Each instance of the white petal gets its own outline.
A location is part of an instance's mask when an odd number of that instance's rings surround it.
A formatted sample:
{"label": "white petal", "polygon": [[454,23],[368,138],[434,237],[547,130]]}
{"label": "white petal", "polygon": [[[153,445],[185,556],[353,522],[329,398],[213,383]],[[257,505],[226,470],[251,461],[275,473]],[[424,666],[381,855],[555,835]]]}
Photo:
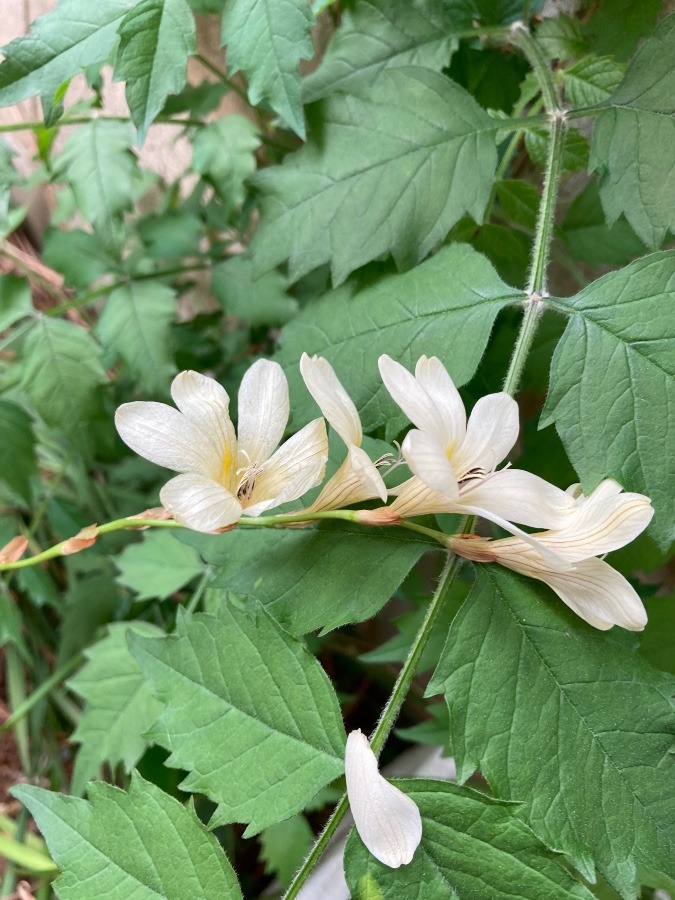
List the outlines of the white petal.
{"label": "white petal", "polygon": [[258,515],[265,510],[300,497],[322,480],[328,455],[328,443],[324,419],[318,418],[307,425],[282,445],[270,459],[256,478],[249,505],[245,505],[247,515]]}
{"label": "white petal", "polygon": [[458,391],[442,363],[437,357],[430,357],[422,356],[417,363],[415,371],[415,377],[431,398],[438,410],[442,411],[447,431],[447,438],[449,442],[448,451],[459,447],[465,438],[467,421],[465,408]]}
{"label": "white petal", "polygon": [[376,466],[361,448],[351,446],[344,462],[326,484],[317,498],[308,509],[314,512],[343,508],[359,502],[379,498],[384,503],[387,498],[387,488]]}
{"label": "white petal", "polygon": [[289,417],[289,397],[287,380],[279,363],[261,359],[248,369],[242,380],[238,395],[238,425],[237,429],[239,448],[244,457],[238,462],[239,466],[263,463],[270,457],[282,438]]}
{"label": "white petal", "polygon": [[160,491],[160,499],[163,505],[177,522],[197,531],[209,532],[236,523],[242,512],[241,506],[234,496],[221,485],[207,477],[195,474],[184,474],[170,480]]}
{"label": "white petal", "polygon": [[402,453],[411,471],[423,481],[431,489],[444,495],[450,499],[458,498],[459,490],[455,474],[444,450],[430,434],[417,430],[411,430],[405,437],[402,447]]}
{"label": "white petal", "polygon": [[459,487],[462,501],[491,511],[508,521],[515,521],[527,526],[545,529],[560,528],[576,508],[576,503],[570,495],[531,473],[515,469],[503,469],[484,478],[472,480]]}
{"label": "white petal", "polygon": [[356,407],[339,380],[329,362],[323,358],[315,356],[310,357],[304,352],[300,362],[301,374],[308,389],[327,421],[347,445],[360,446],[362,439],[362,427]]}
{"label": "white petal", "polygon": [[172,407],[158,402],[132,402],[124,404],[117,409],[115,416],[115,425],[123,441],[138,454],[154,463],[179,472],[195,472],[217,478],[221,461],[205,432]]}
{"label": "white petal", "polygon": [[451,501],[444,495],[431,489],[419,477],[415,476],[389,492],[397,498],[388,508],[394,513],[402,518],[447,512]]}
{"label": "white petal", "polygon": [[347,740],[345,762],[345,771],[348,797],[356,828],[361,839],[370,853],[384,865],[394,868],[410,863],[422,838],[422,823],[419,809],[413,800],[390,783],[379,774],[377,760],[365,736],[358,730],[350,733]]}
{"label": "white petal", "polygon": [[517,440],[519,429],[519,413],[516,401],[504,392],[484,396],[476,402],[470,416],[465,440],[453,462],[459,478],[472,469],[479,467],[488,472],[492,471],[506,456]]}
{"label": "white petal", "polygon": [[410,420],[418,428],[432,435],[442,447],[446,447],[452,439],[452,428],[445,422],[443,411],[438,408],[429,394],[409,371],[386,355],[382,355],[378,361],[379,370],[384,383],[391,396]]}

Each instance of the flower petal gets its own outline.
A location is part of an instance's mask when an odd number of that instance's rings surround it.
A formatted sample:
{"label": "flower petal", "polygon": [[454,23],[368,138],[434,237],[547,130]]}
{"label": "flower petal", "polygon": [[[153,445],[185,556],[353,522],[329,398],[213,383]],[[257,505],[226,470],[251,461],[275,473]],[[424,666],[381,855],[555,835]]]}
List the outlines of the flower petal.
{"label": "flower petal", "polygon": [[422,824],[420,812],[415,802],[379,774],[377,760],[365,736],[359,730],[351,732],[347,739],[345,765],[348,798],[358,833],[369,852],[384,865],[394,868],[410,863],[422,838]]}
{"label": "flower petal", "polygon": [[526,471],[514,469],[504,469],[482,478],[477,478],[468,482],[460,488],[462,501],[491,511],[505,519],[518,522],[527,526],[539,528],[560,528],[576,508],[576,503],[570,495],[541,478]]}
{"label": "flower petal", "polygon": [[248,369],[242,380],[238,396],[238,441],[241,458],[238,463],[239,466],[258,465],[263,463],[270,457],[282,438],[289,417],[289,397],[287,380],[279,363],[261,359]]}
{"label": "flower petal", "polygon": [[317,356],[310,357],[304,352],[300,361],[300,370],[306,386],[325,418],[346,444],[359,447],[362,441],[362,429],[360,419],[355,406],[327,360]]}
{"label": "flower petal", "polygon": [[205,476],[196,474],[183,474],[172,479],[160,490],[160,499],[163,505],[177,522],[197,531],[211,532],[235,523],[240,517],[242,509],[236,498],[220,484]]}
{"label": "flower petal", "polygon": [[448,452],[452,452],[453,446],[459,447],[465,438],[467,421],[465,407],[458,391],[444,366],[438,358],[422,356],[417,363],[415,371],[415,377],[432,399],[437,409],[442,411],[449,441]]}
{"label": "flower petal", "polygon": [[429,488],[446,496],[450,499],[456,499],[459,495],[459,489],[453,468],[444,450],[435,439],[427,432],[412,429],[405,437],[402,447],[402,453],[411,471],[423,481]]}
{"label": "flower petal", "polygon": [[221,461],[206,433],[171,406],[160,403],[138,401],[124,404],[118,408],[115,414],[115,425],[123,441],[133,450],[141,456],[158,465],[180,472],[192,472],[217,477]]}
{"label": "flower petal", "polygon": [[379,370],[384,383],[391,396],[414,425],[433,436],[442,447],[448,446],[452,439],[452,428],[445,422],[443,410],[438,408],[430,395],[412,374],[400,364],[386,355],[382,355],[378,361]]}
{"label": "flower petal", "polygon": [[397,498],[387,508],[393,515],[403,518],[447,512],[451,502],[445,495],[430,489],[419,477],[415,476],[388,492]]}
{"label": "flower petal", "polygon": [[519,413],[516,401],[506,393],[495,393],[481,398],[476,403],[469,418],[465,440],[453,461],[458,478],[476,467],[488,472],[492,471],[506,456],[517,440],[519,429]]}
{"label": "flower petal", "polygon": [[387,499],[387,488],[376,466],[364,451],[360,447],[351,446],[343,463],[326,484],[317,498],[308,508],[313,512],[335,509],[340,509],[353,504],[376,498],[382,499],[383,504]]}

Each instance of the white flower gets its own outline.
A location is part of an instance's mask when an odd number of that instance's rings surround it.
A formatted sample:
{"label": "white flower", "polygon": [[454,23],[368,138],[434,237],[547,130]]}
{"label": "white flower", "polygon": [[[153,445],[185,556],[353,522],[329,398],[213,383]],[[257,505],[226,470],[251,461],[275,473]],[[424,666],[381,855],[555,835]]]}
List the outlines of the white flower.
{"label": "white flower", "polygon": [[309,391],[329,423],[342,439],[347,447],[347,457],[336,473],[331,477],[310,509],[315,512],[331,509],[337,509],[377,497],[386,503],[387,489],[376,465],[361,447],[362,439],[362,426],[355,406],[327,360],[318,356],[310,357],[304,352],[300,362],[301,374]]}
{"label": "white flower", "polygon": [[408,433],[401,449],[414,477],[393,491],[398,496],[388,509],[390,514],[401,518],[445,512],[479,515],[528,540],[527,535],[512,524],[513,520],[528,526],[550,528],[558,526],[574,506],[573,499],[564,492],[529,472],[507,468],[496,472],[495,467],[505,458],[517,439],[519,428],[518,408],[514,399],[505,393],[488,394],[476,403],[468,421],[460,395],[440,360],[423,356],[417,363],[414,376],[401,365],[387,356],[381,356],[379,362],[380,372],[389,393],[417,428]]}
{"label": "white flower", "polygon": [[645,529],[654,514],[648,497],[634,493],[623,493],[621,487],[613,480],[605,480],[587,497],[579,493],[577,484],[569,489],[569,494],[576,497],[574,510],[561,528],[533,535],[535,540],[566,562],[567,567],[558,567],[541,558],[531,546],[517,536],[493,541],[455,541],[450,546],[459,553],[483,561],[495,561],[513,570],[547,583],[575,613],[597,629],[606,630],[616,624],[630,631],[641,631],[648,620],[641,600],[628,581],[608,564],[596,557],[626,545]]}
{"label": "white flower", "polygon": [[152,462],[181,473],[166,484],[160,492],[161,502],[177,522],[195,530],[209,532],[226,527],[236,522],[244,509],[249,516],[257,516],[270,508],[298,498],[322,480],[327,456],[327,438],[324,420],[319,418],[311,422],[274,452],[285,430],[289,413],[288,384],[280,365],[260,359],[244,374],[238,394],[238,438],[230,418],[228,393],[214,380],[193,371],[182,372],[172,381],[171,394],[178,409],[156,402],[134,402],[122,405],[117,411],[115,421],[120,436],[133,450]]}
{"label": "white flower", "polygon": [[420,812],[414,801],[380,775],[377,760],[366,738],[359,729],[349,734],[346,747],[345,768],[348,798],[358,833],[369,852],[384,865],[394,868],[410,863],[422,838],[422,824]]}

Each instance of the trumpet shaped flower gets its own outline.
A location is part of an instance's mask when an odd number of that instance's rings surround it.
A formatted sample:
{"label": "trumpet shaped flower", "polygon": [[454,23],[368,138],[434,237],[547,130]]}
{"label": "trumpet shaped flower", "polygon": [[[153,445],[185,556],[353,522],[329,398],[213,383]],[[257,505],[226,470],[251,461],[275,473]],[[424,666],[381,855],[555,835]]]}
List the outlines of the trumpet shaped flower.
{"label": "trumpet shaped flower", "polygon": [[377,497],[386,503],[387,489],[376,465],[361,447],[363,435],[360,419],[355,406],[328,361],[320,357],[310,357],[304,352],[300,362],[301,373],[307,387],[327,421],[339,435],[347,447],[347,456],[338,470],[329,480],[309,509],[314,512],[340,508]]}
{"label": "trumpet shaped flower", "polygon": [[529,472],[507,468],[494,471],[514,445],[520,429],[517,403],[505,392],[485,396],[476,403],[468,420],[460,395],[440,360],[423,356],[417,363],[414,375],[386,355],[379,359],[380,372],[389,393],[416,427],[405,438],[401,451],[414,476],[392,492],[397,495],[393,504],[385,510],[378,511],[383,519],[388,515],[399,518],[448,512],[481,516],[528,540],[524,532],[512,524],[514,520],[526,526],[550,528],[558,526],[574,507],[574,500],[563,491]]}
{"label": "trumpet shaped flower", "polygon": [[234,524],[245,511],[248,516],[257,516],[271,508],[299,497],[322,481],[327,457],[327,437],[324,419],[318,417],[278,448],[289,417],[288,383],[280,365],[260,359],[244,374],[238,396],[238,437],[229,415],[229,396],[222,386],[212,379],[193,371],[183,371],[172,381],[171,394],[177,409],[158,402],[135,402],[124,404],[117,410],[115,420],[118,433],[131,449],[152,462],[181,473],[164,485],[160,493],[161,502],[177,522],[198,531],[211,532]]}
{"label": "trumpet shaped flower", "polygon": [[556,566],[543,559],[531,546],[520,538],[513,537],[492,541],[456,539],[450,546],[460,554],[482,561],[495,561],[508,568],[546,583],[579,616],[597,629],[606,630],[616,625],[632,631],[641,631],[648,620],[641,600],[627,580],[607,563],[597,557],[626,545],[645,529],[654,514],[649,498],[638,493],[625,493],[614,480],[605,480],[588,496],[583,496],[577,484],[568,490],[576,506],[561,528],[532,535],[538,542],[566,562],[566,566]]}
{"label": "trumpet shaped flower", "polygon": [[422,838],[422,823],[419,809],[412,799],[386,780],[378,771],[378,763],[367,739],[359,729],[349,734],[346,747],[345,768],[348,797],[357,831],[366,847],[373,856],[385,865],[394,868],[410,863]]}

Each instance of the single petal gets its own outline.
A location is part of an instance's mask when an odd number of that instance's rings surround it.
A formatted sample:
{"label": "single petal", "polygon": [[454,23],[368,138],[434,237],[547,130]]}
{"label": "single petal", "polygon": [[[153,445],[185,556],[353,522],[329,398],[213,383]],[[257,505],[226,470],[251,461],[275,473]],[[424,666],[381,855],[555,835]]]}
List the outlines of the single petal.
{"label": "single petal", "polygon": [[115,425],[123,441],[133,450],[141,456],[158,465],[180,472],[194,472],[217,478],[221,462],[212,443],[204,431],[175,409],[162,403],[137,401],[120,405],[115,414]]}
{"label": "single petal", "polygon": [[233,495],[221,485],[208,477],[196,474],[183,474],[172,479],[160,490],[160,499],[163,505],[177,522],[197,531],[211,532],[235,523],[240,517],[242,510],[241,505]]}
{"label": "single petal", "polygon": [[218,480],[226,486],[232,486],[233,467],[237,450],[235,431],[229,415],[229,396],[223,387],[214,379],[190,370],[179,373],[174,379],[171,386],[172,397],[181,413],[207,435],[215,453],[220,455],[222,473]]}
{"label": "single petal", "polygon": [[459,495],[459,491],[456,476],[445,452],[433,436],[423,431],[411,430],[405,437],[402,447],[402,453],[411,471],[423,481],[428,487],[450,499],[456,499]]}
{"label": "single petal", "polygon": [[377,760],[365,736],[358,730],[350,733],[347,740],[345,762],[345,771],[348,797],[356,828],[358,833],[369,852],[384,865],[394,868],[410,863],[422,838],[422,822],[420,812],[414,801],[380,775]]}
{"label": "single petal", "polygon": [[450,502],[447,496],[431,489],[419,477],[415,476],[388,492],[397,498],[387,508],[395,515],[401,518],[405,518],[413,516],[422,516],[447,512]]}
{"label": "single petal", "polygon": [[362,441],[362,429],[360,419],[355,406],[327,360],[317,356],[310,357],[304,352],[300,362],[301,373],[308,390],[331,426],[340,436],[347,446],[352,445],[359,447]]}
{"label": "single petal", "polygon": [[541,478],[526,471],[508,468],[491,474],[483,478],[472,479],[459,487],[462,501],[491,511],[508,521],[515,521],[527,526],[545,529],[560,528],[576,508],[576,503],[570,495]]}
{"label": "single petal", "polygon": [[446,424],[442,410],[437,407],[433,399],[413,375],[400,364],[386,355],[382,355],[378,361],[379,370],[385,386],[394,400],[414,425],[434,437],[444,449],[452,440],[452,428]]}
{"label": "single petal", "polygon": [[335,509],[340,509],[353,504],[376,498],[386,502],[387,496],[387,488],[376,466],[364,451],[360,447],[351,446],[343,463],[326,484],[317,498],[308,508],[313,512]]}
{"label": "single petal", "polygon": [[298,498],[322,481],[328,454],[328,442],[324,419],[318,417],[294,435],[278,449],[256,477],[248,502],[244,502],[247,515],[258,515],[264,510]]}
{"label": "single petal", "polygon": [[492,471],[506,456],[517,440],[519,429],[519,413],[516,401],[506,393],[495,393],[481,398],[476,403],[469,418],[465,440],[452,461],[459,479],[473,469],[480,468],[487,472]]}
{"label": "single petal", "polygon": [[448,446],[446,451],[451,452],[462,444],[465,438],[467,422],[465,407],[458,391],[444,366],[438,358],[422,356],[417,363],[415,371],[415,377],[432,399],[437,409],[442,412],[447,431]]}
{"label": "single petal", "polygon": [[238,395],[238,443],[241,457],[237,466],[260,465],[268,459],[280,442],[287,424],[289,413],[289,396],[287,379],[281,367],[278,363],[262,359],[252,365],[245,374],[242,380]]}

